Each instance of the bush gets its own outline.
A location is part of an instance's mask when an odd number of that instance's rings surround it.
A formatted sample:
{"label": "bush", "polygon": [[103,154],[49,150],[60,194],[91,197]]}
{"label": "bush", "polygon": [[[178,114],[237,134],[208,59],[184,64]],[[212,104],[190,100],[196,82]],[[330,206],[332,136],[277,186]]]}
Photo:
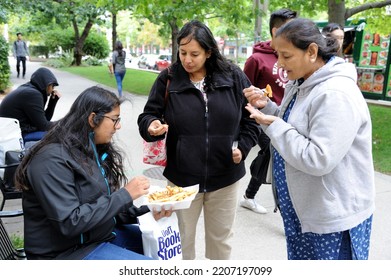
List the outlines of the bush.
{"label": "bush", "polygon": [[105,36],[101,35],[94,31],[91,31],[86,39],[85,43],[83,47],[83,51],[85,55],[89,55],[97,58],[98,59],[103,59],[107,57],[109,55],[110,51],[109,45],[107,40]]}
{"label": "bush", "polygon": [[95,57],[89,57],[82,62],[89,66],[101,66],[103,64],[101,60]]}
{"label": "bush", "polygon": [[29,49],[30,55],[35,57],[44,56],[47,58],[49,54],[49,48],[47,46],[43,46],[37,45],[39,46],[29,46]]}
{"label": "bush", "polygon": [[9,46],[3,36],[0,36],[0,91],[2,92],[9,86],[10,82],[10,74],[11,76],[9,61],[8,63],[8,58]]}
{"label": "bush", "polygon": [[73,51],[67,51],[63,53],[60,58],[55,58],[47,60],[44,64],[47,66],[55,68],[60,68],[67,67],[71,66],[73,59]]}
{"label": "bush", "polygon": [[[48,32],[45,37],[45,44],[49,49],[50,52],[57,52],[60,46],[63,51],[73,51],[74,47],[74,31],[71,29],[67,29],[65,30],[53,30]],[[100,34],[93,30],[91,30],[84,44],[83,49],[84,55],[94,56],[99,59],[104,59],[109,55],[110,51],[109,45],[107,40],[105,36]]]}

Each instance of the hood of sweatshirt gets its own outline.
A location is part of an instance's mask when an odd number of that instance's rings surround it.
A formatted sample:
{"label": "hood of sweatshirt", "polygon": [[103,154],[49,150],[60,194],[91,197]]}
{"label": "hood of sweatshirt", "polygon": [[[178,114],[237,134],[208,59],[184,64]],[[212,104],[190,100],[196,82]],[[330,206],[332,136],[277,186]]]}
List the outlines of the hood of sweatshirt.
{"label": "hood of sweatshirt", "polygon": [[33,73],[31,77],[30,82],[35,87],[42,93],[46,95],[46,90],[49,85],[59,86],[56,78],[52,72],[48,69],[43,67],[38,69]]}
{"label": "hood of sweatshirt", "polygon": [[257,53],[276,54],[275,50],[271,47],[271,41],[267,41],[263,42],[260,42],[254,45],[253,48],[253,53]]}
{"label": "hood of sweatshirt", "polygon": [[356,83],[357,81],[357,72],[355,67],[352,63],[348,63],[343,59],[339,57],[334,56],[322,67],[315,72],[306,80],[304,82],[301,86],[301,88],[312,87],[323,82],[324,81],[336,76],[345,77],[351,79]]}
{"label": "hood of sweatshirt", "polygon": [[345,60],[339,57],[334,56],[323,66],[316,71],[307,79],[302,83],[297,83],[297,81],[291,81],[287,84],[286,88],[291,92],[296,92],[292,88],[298,87],[305,92],[309,91],[317,85],[325,81],[337,76],[341,77],[345,77],[350,79],[356,83],[357,83],[357,71],[354,64],[345,62]]}

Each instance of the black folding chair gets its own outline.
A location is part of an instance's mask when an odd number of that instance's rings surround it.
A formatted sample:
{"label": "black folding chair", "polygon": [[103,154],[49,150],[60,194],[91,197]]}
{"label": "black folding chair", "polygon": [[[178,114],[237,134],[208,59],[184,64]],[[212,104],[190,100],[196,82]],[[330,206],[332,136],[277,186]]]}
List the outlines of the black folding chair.
{"label": "black folding chair", "polygon": [[23,214],[22,210],[16,210],[12,211],[0,211],[0,260],[27,260],[26,255],[24,249],[25,248],[15,248],[7,231],[3,223],[2,219],[4,218],[8,218],[22,216]]}
{"label": "black folding chair", "polygon": [[[14,162],[9,164],[0,166],[0,169],[4,169],[3,177],[0,176],[0,188],[3,198],[0,205],[0,211],[2,211],[4,207],[7,200],[16,199],[22,199],[22,191],[16,189],[14,183],[14,178],[16,169],[24,155],[23,152],[11,151],[7,151],[6,154],[6,159],[8,159],[8,162]],[[12,158],[10,161],[7,157]]]}

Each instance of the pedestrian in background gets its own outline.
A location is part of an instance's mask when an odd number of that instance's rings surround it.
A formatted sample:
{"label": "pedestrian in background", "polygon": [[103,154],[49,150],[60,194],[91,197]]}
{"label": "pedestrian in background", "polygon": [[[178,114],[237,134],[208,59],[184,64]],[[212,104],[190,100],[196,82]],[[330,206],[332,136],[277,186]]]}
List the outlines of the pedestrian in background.
{"label": "pedestrian in background", "polygon": [[[243,70],[253,85],[263,90],[269,84],[271,87],[273,93],[271,100],[275,102],[279,105],[283,97],[285,85],[288,81],[287,75],[285,71],[277,66],[277,52],[275,51],[273,41],[278,28],[288,21],[296,17],[296,12],[286,8],[285,8],[272,12],[269,22],[269,29],[271,38],[269,41],[257,43],[253,48],[253,54],[247,59]],[[249,183],[244,194],[239,201],[240,206],[251,210],[257,213],[263,214],[267,213],[267,209],[260,205],[255,201],[255,197],[262,183],[266,181],[266,178],[259,177],[259,174],[255,174],[255,169],[250,170],[253,172]],[[253,162],[256,163],[259,157],[263,157],[263,153],[269,153],[266,146],[270,145],[270,140],[260,127],[260,135],[258,142],[260,149],[257,156]],[[267,154],[265,158],[269,158]]]}
{"label": "pedestrian in background", "polygon": [[323,27],[322,32],[323,35],[328,36],[334,37],[338,41],[339,45],[338,54],[339,56],[343,57],[343,45],[345,33],[344,34],[344,29],[340,24],[336,23],[330,23]]}
{"label": "pedestrian in background", "polygon": [[272,141],[273,182],[275,186],[286,235],[288,259],[327,259],[331,260],[344,259],[368,259],[375,193],[372,151],[372,127],[370,114],[364,98],[357,85],[357,74],[354,65],[337,56],[339,45],[335,38],[322,35],[315,23],[310,20],[298,18],[288,22],[277,31],[274,42],[278,55],[278,65],[287,71],[289,81],[286,87],[285,94],[280,106],[259,93],[258,89],[253,86],[243,91],[251,104],[246,107]]}
{"label": "pedestrian in background", "polygon": [[116,81],[119,97],[122,97],[122,83],[126,73],[125,61],[126,59],[126,53],[123,49],[123,46],[121,41],[116,41],[115,46],[115,48],[113,52],[112,57],[110,69],[110,74],[114,74]]}
{"label": "pedestrian in background", "polygon": [[[167,132],[167,164],[163,173],[169,184],[184,187],[199,184],[199,191],[189,209],[177,210],[182,246],[183,259],[195,259],[195,242],[197,222],[203,210],[205,229],[205,256],[209,259],[229,259],[231,255],[231,241],[233,234],[233,227],[237,210],[239,182],[246,172],[244,161],[252,147],[256,144],[259,131],[256,122],[250,118],[245,108],[247,101],[243,94],[243,89],[250,86],[250,81],[239,67],[230,63],[222,56],[212,33],[206,25],[196,20],[185,23],[178,35],[177,41],[179,48],[177,62],[160,73],[153,85],[143,112],[138,119],[140,134],[145,140],[151,142],[164,138]],[[170,80],[167,102],[164,101],[168,78]]]}
{"label": "pedestrian in background", "polygon": [[26,61],[29,57],[29,53],[28,48],[26,43],[23,39],[22,37],[22,33],[19,32],[15,35],[17,35],[17,39],[18,40],[14,41],[12,51],[13,49],[13,55],[17,62],[16,64],[17,76],[19,79],[20,75],[20,63],[22,63],[22,77],[25,78],[26,70]]}

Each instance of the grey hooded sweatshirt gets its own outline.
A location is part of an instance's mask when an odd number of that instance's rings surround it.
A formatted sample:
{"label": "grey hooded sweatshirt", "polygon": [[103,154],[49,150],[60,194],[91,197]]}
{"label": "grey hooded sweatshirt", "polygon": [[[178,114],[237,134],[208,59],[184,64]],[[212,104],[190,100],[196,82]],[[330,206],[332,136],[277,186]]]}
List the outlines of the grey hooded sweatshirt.
{"label": "grey hooded sweatshirt", "polygon": [[287,84],[285,94],[280,107],[270,101],[261,112],[282,117],[293,95],[297,93],[297,98],[286,123],[281,117],[268,126],[262,125],[263,130],[271,140],[272,147],[277,150],[285,162],[287,183],[290,196],[295,210],[302,226],[302,232],[312,232],[322,234],[348,230],[359,224],[372,215],[375,207],[374,202],[375,197],[374,170],[372,156],[372,127],[370,114],[365,100],[356,83],[357,75],[354,65],[334,56],[330,61],[299,85],[297,81],[291,81]]}

